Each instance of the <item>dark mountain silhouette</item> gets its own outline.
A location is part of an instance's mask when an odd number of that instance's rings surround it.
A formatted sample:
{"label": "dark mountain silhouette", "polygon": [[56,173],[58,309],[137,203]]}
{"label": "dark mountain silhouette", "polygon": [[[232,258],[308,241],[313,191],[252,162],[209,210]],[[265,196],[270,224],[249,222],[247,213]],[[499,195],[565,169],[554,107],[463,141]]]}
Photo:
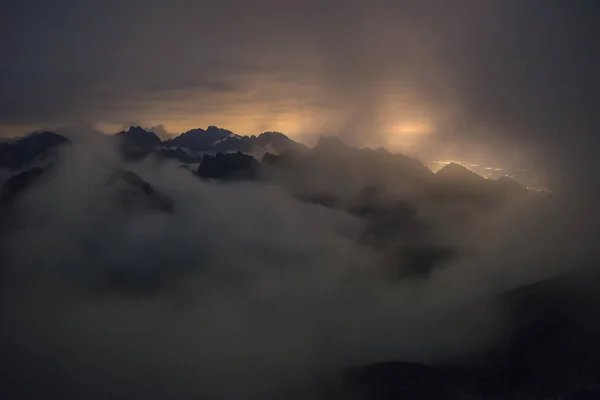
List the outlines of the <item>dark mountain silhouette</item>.
{"label": "dark mountain silhouette", "polygon": [[[263,156],[264,173],[266,177],[272,177],[284,186],[297,185],[292,190],[301,196],[313,197],[316,193],[318,198],[325,194],[332,198],[341,197],[352,200],[367,186],[394,187],[401,186],[419,188],[428,184],[433,179],[433,174],[424,164],[413,158],[402,155],[368,149],[358,149],[347,146],[339,137],[322,137],[313,149],[307,152],[289,151],[278,155],[270,154]],[[280,172],[285,169],[285,173]]]}
{"label": "dark mountain silhouette", "polygon": [[455,365],[427,365],[405,362],[385,362],[369,365],[352,367],[344,371],[341,382],[325,387],[326,398],[331,399],[453,399],[600,399],[600,344],[600,303],[598,299],[597,288],[600,283],[600,274],[593,268],[588,268],[502,293],[482,303],[505,309],[507,319],[512,322],[512,334],[508,340],[498,342],[494,351],[475,364]]}
{"label": "dark mountain silhouette", "polygon": [[397,172],[399,179],[409,176],[428,176],[432,175],[431,171],[417,159],[399,154],[394,154],[387,151],[373,150],[368,148],[360,149],[353,148],[345,144],[340,138],[333,136],[323,136],[309,152],[298,151],[297,148],[291,148],[278,156],[274,154],[265,155],[265,164],[274,165],[280,164],[289,166],[294,158],[294,164],[324,164],[339,163],[338,168],[346,168],[350,166],[358,166],[363,172],[370,170],[374,167],[383,167],[378,173],[387,173],[391,167],[393,172]]}
{"label": "dark mountain silhouette", "polygon": [[212,150],[216,143],[233,135],[231,131],[213,126],[209,126],[206,130],[199,128],[188,131],[172,139],[168,140],[163,143],[165,147],[179,147],[193,151],[203,152]]}
{"label": "dark mountain silhouette", "polygon": [[308,151],[307,147],[292,140],[280,132],[266,132],[256,136],[239,136],[228,130],[213,126],[209,126],[206,130],[198,128],[186,132],[174,138],[163,142],[154,134],[139,127],[131,127],[128,131],[117,134],[123,141],[121,149],[126,159],[140,159],[150,154],[154,154],[162,158],[171,158],[186,163],[195,163],[201,161],[201,157],[193,154],[198,153],[234,153],[238,152],[249,153],[269,151],[279,153],[290,151]]}
{"label": "dark mountain silhouette", "polygon": [[435,184],[433,188],[434,194],[445,200],[451,200],[469,203],[487,203],[493,195],[491,191],[491,186],[485,178],[460,165],[454,163],[450,163],[438,171],[435,175]]}
{"label": "dark mountain silhouette", "polygon": [[453,186],[458,188],[473,187],[477,187],[482,188],[486,187],[495,189],[496,194],[500,195],[504,193],[512,194],[523,193],[527,191],[526,188],[513,178],[506,176],[501,177],[496,180],[489,180],[462,166],[454,163],[450,163],[438,171],[436,174],[437,181],[448,186]]}
{"label": "dark mountain silhouette", "polygon": [[[372,184],[381,186],[392,180],[420,189],[427,187],[429,195],[446,200],[473,202],[477,204],[490,205],[511,197],[522,196],[526,190],[521,184],[507,177],[494,181],[488,180],[457,164],[449,164],[433,175],[429,169],[416,159],[398,154],[393,154],[384,149],[357,149],[349,147],[338,137],[322,137],[311,150],[278,132],[266,132],[256,136],[238,136],[227,130],[211,126],[206,129],[194,129],[163,143],[157,135],[138,126],[134,126],[115,135],[120,141],[120,148],[125,160],[137,160],[152,154],[162,159],[172,159],[188,164],[203,162],[201,157],[184,150],[194,151],[229,153],[266,151],[261,164],[264,170],[286,169],[309,180],[315,176],[324,182],[330,181],[330,186],[341,182],[345,184],[355,182],[355,193]],[[42,132],[27,136],[18,140],[0,143],[0,167],[19,168],[36,159],[43,159],[57,146],[69,141],[65,138],[50,132]],[[311,199],[328,198],[327,204],[337,204],[336,196],[329,193],[330,187],[325,187],[310,193],[299,193],[300,197]],[[202,171],[211,169],[224,171],[232,166],[208,167],[213,163],[223,163],[208,160]],[[246,173],[246,177],[255,177],[259,168],[252,166],[253,173]],[[205,176],[218,177],[218,173],[202,172]]]}
{"label": "dark mountain silhouette", "polygon": [[322,136],[312,150],[313,153],[321,152],[324,153],[335,153],[348,151],[352,149],[344,143],[341,139],[335,136]]}
{"label": "dark mountain silhouette", "polygon": [[303,152],[309,150],[306,146],[291,139],[282,133],[278,132],[264,132],[254,139],[257,147],[273,152],[279,153],[294,152]]}
{"label": "dark mountain silhouette", "polygon": [[146,130],[138,126],[133,126],[127,131],[123,131],[115,135],[120,142],[120,147],[121,153],[126,160],[136,160],[141,159],[151,154],[163,159],[174,159],[184,163],[196,163],[201,161],[201,157],[193,156],[182,148],[164,148],[160,138],[154,133]]}
{"label": "dark mountain silhouette", "polygon": [[183,163],[198,163],[202,161],[202,157],[198,156],[192,156],[186,151],[180,148],[163,148],[156,150],[156,153],[159,157],[167,159],[174,159]]}
{"label": "dark mountain silhouette", "polygon": [[515,196],[521,195],[525,195],[527,192],[527,188],[513,178],[507,176],[503,176],[494,181],[497,188],[500,194]]}
{"label": "dark mountain silhouette", "polygon": [[280,155],[265,154],[261,163],[264,178],[274,180],[290,190],[298,200],[345,211],[365,221],[365,228],[360,241],[385,255],[386,271],[391,279],[424,278],[437,268],[444,266],[456,258],[458,250],[430,238],[430,225],[421,218],[419,209],[413,201],[392,196],[390,190],[395,184],[425,191],[433,182],[433,173],[416,159],[379,150],[350,148],[337,137],[323,137],[313,149],[306,153],[291,152]]}
{"label": "dark mountain silhouette", "polygon": [[19,195],[30,187],[47,172],[48,168],[44,168],[36,167],[13,176],[8,179],[2,186],[0,190],[0,204],[5,206],[13,202]]}
{"label": "dark mountain silhouette", "polygon": [[486,179],[465,167],[455,163],[449,163],[437,172],[436,175],[439,179],[443,179],[450,182],[461,184],[469,183],[474,182],[480,182]]}
{"label": "dark mountain silhouette", "polygon": [[412,182],[415,183],[419,182],[419,185],[423,184],[428,181],[434,176],[431,170],[420,161],[418,159],[401,154],[396,154],[385,151],[368,149],[364,149],[365,157],[370,160],[370,162],[383,168],[393,174],[397,174],[398,179],[407,179]]}
{"label": "dark mountain silhouette", "polygon": [[196,171],[195,171],[189,166],[185,164],[183,164],[178,167],[180,170],[184,170],[190,173],[195,174],[196,174]]}
{"label": "dark mountain silhouette", "polygon": [[440,170],[435,175],[435,183],[431,188],[431,193],[437,200],[459,202],[485,207],[492,207],[504,203],[506,200],[513,199],[526,195],[527,189],[516,181],[507,177],[496,180],[488,180],[481,176],[458,164],[450,163]]}
{"label": "dark mountain silhouette", "polygon": [[340,168],[346,168],[351,167],[359,169],[363,172],[368,172],[373,178],[377,175],[391,174],[396,175],[398,179],[427,179],[432,175],[431,171],[422,163],[417,159],[400,154],[394,154],[387,151],[375,150],[368,148],[359,149],[353,148],[347,145],[338,137],[328,136],[330,137],[322,137],[311,151],[312,158],[318,160],[341,162]]}
{"label": "dark mountain silhouette", "polygon": [[275,168],[288,169],[292,168],[298,164],[302,156],[298,155],[297,152],[290,151],[279,154],[273,154],[268,152],[264,154],[261,163],[263,166]]}
{"label": "dark mountain silhouette", "polygon": [[322,195],[338,186],[353,186],[355,195],[368,186],[381,186],[401,184],[413,185],[420,187],[429,183],[433,176],[432,172],[421,162],[413,158],[399,154],[393,154],[387,151],[364,149],[357,149],[346,145],[339,137],[320,137],[319,141],[310,151],[287,151],[278,155],[267,153],[263,156],[262,164],[268,174],[270,170],[288,170],[293,172],[297,178],[307,181],[322,181],[324,186],[317,191]]}
{"label": "dark mountain silhouette", "polygon": [[488,397],[476,397],[494,384],[493,379],[484,371],[475,373],[463,367],[453,368],[434,367],[422,364],[409,362],[382,362],[375,364],[352,367],[343,372],[342,376],[337,385],[331,385],[324,390],[326,399],[344,399],[365,400],[369,399],[388,400],[423,400],[488,399]]}
{"label": "dark mountain silhouette", "polygon": [[[134,173],[130,171],[119,170],[111,174],[106,183],[110,186],[117,187],[117,192],[118,201],[124,205],[150,210],[156,210],[164,212],[171,212],[174,208],[173,200],[161,193],[155,190],[150,184]],[[42,178],[49,175],[53,167],[51,166],[44,168],[33,168],[13,176],[6,181],[0,189],[0,206],[5,207],[9,206],[23,193],[32,187]]]}
{"label": "dark mountain silhouette", "polygon": [[254,157],[238,152],[225,154],[219,153],[214,156],[205,155],[198,169],[198,175],[203,178],[223,180],[236,180],[253,179],[257,177],[258,171],[260,165]]}
{"label": "dark mountain silhouette", "polygon": [[171,212],[174,208],[174,204],[173,200],[161,193],[155,190],[151,185],[136,174],[130,171],[120,170],[112,174],[108,179],[107,184],[118,187],[117,196],[120,203],[127,206],[165,212]]}
{"label": "dark mountain silhouette", "polygon": [[152,149],[159,145],[161,142],[160,138],[154,133],[146,130],[138,126],[132,126],[126,131],[122,131],[116,134],[116,136],[134,144],[143,149]]}
{"label": "dark mountain silhouette", "polygon": [[68,143],[70,141],[63,136],[47,131],[42,132],[33,133],[18,139],[0,143],[0,168],[20,169],[32,162],[43,158],[49,155],[50,151],[61,145]]}
{"label": "dark mountain silhouette", "polygon": [[128,131],[124,131],[120,132],[115,135],[120,141],[121,150],[123,155],[126,159],[139,159],[144,157],[149,153],[154,151],[161,144],[161,140],[155,133],[147,131],[139,126],[131,126]]}
{"label": "dark mountain silhouette", "polygon": [[525,193],[525,189],[515,181],[496,181],[488,180],[459,165],[451,164],[436,174],[416,159],[382,150],[350,148],[337,137],[323,137],[313,149],[306,153],[291,152],[278,155],[266,153],[261,163],[262,177],[278,183],[289,190],[296,199],[330,208],[342,210],[363,219],[366,225],[360,242],[376,249],[385,256],[386,271],[391,279],[426,278],[435,270],[450,265],[465,249],[455,247],[432,237],[432,223],[421,216],[444,208],[457,224],[476,216],[476,212],[485,212]]}
{"label": "dark mountain silhouette", "polygon": [[302,152],[309,150],[306,146],[294,141],[282,133],[276,132],[266,132],[256,136],[231,136],[219,142],[214,145],[214,150],[218,152],[243,152],[247,153],[251,152],[268,151],[276,153],[280,153],[292,151]]}
{"label": "dark mountain silhouette", "polygon": [[217,152],[225,153],[238,152],[247,153],[251,152],[254,148],[254,140],[255,136],[232,136],[215,143],[216,144],[210,149]]}

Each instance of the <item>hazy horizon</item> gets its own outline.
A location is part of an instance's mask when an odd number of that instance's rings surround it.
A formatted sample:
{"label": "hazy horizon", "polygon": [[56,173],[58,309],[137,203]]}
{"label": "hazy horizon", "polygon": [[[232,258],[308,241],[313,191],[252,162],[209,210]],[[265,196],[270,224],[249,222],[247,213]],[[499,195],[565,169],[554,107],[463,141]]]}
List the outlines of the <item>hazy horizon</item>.
{"label": "hazy horizon", "polygon": [[91,1],[64,0],[51,4],[36,0],[29,2],[9,1],[4,16],[0,53],[5,54],[0,76],[0,134],[4,136],[46,126],[86,123],[111,132],[124,125],[163,126],[169,132],[181,132],[198,126],[217,125],[241,134],[278,130],[297,140],[309,142],[312,134],[338,135],[351,145],[389,148],[409,153],[441,155],[448,150],[464,159],[476,154],[531,161],[559,182],[578,173],[592,179],[593,148],[598,146],[595,131],[600,124],[597,113],[591,112],[598,100],[600,57],[595,49],[599,4],[592,1],[535,4],[518,1],[405,1],[380,0],[370,3],[311,0],[302,2],[262,0],[250,4],[241,0],[190,2],[181,0],[168,3],[160,0],[109,1],[103,8]]}

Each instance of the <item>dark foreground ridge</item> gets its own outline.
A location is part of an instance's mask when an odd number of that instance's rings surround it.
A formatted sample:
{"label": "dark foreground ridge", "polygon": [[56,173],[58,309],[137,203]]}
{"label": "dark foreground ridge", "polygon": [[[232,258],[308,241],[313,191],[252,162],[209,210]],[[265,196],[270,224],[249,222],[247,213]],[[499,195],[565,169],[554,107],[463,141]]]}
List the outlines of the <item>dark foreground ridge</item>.
{"label": "dark foreground ridge", "polygon": [[208,155],[204,156],[197,172],[200,177],[205,178],[222,180],[226,181],[237,180],[252,180],[258,176],[259,168],[259,163],[254,157],[239,152],[227,154],[218,153],[214,156]]}
{"label": "dark foreground ridge", "polygon": [[337,384],[324,389],[330,399],[438,399],[442,400],[465,399],[598,399],[600,395],[600,335],[600,305],[597,288],[600,283],[600,274],[592,267],[506,292],[486,301],[504,306],[514,325],[514,334],[511,340],[502,343],[476,365],[427,365],[395,361],[353,367],[346,370]]}

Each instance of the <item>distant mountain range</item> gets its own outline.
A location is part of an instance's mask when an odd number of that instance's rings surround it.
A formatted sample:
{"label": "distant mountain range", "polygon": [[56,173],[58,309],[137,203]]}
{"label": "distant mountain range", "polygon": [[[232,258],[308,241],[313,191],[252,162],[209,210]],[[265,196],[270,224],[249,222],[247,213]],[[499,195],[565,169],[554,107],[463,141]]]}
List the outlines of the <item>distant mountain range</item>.
{"label": "distant mountain range", "polygon": [[276,132],[265,132],[257,136],[242,136],[235,134],[231,131],[213,126],[209,126],[206,130],[200,129],[193,129],[163,143],[164,146],[170,148],[176,147],[185,149],[191,152],[209,152],[213,151],[225,153],[230,152],[238,152],[251,153],[255,151],[269,151],[279,153],[285,151],[298,151],[307,150],[306,146],[292,140],[282,133]]}
{"label": "distant mountain range", "polygon": [[[487,180],[464,167],[450,163],[434,175],[421,161],[399,154],[393,154],[384,149],[358,149],[350,147],[337,137],[322,137],[315,146],[311,149],[279,132],[265,132],[257,136],[239,136],[228,130],[212,126],[190,130],[176,137],[163,141],[155,133],[137,126],[132,126],[127,130],[114,135],[125,160],[138,160],[151,155],[161,159],[173,159],[185,164],[201,164],[197,171],[201,177],[217,179],[235,175],[239,177],[256,178],[258,161],[262,160],[263,169],[267,171],[281,168],[301,170],[314,175],[323,174],[327,175],[338,174],[341,180],[346,176],[360,177],[372,184],[379,184],[384,176],[394,175],[402,180],[421,186],[428,186],[433,179],[442,185],[450,185],[461,192],[480,191],[484,187],[498,186],[498,191],[520,192],[524,189],[519,183],[509,178],[502,178],[496,181]],[[16,170],[23,169],[34,162],[47,160],[60,146],[70,143],[69,139],[53,132],[45,131],[0,143],[0,167]],[[254,158],[256,162],[245,160],[238,153]],[[245,167],[254,170],[242,172]]]}
{"label": "distant mountain range", "polygon": [[[138,126],[131,126],[128,130],[119,132],[114,136],[119,142],[121,152],[126,160],[133,160],[140,159],[152,154],[162,158],[168,158],[175,159],[183,163],[200,163],[204,154],[230,153],[240,152],[262,157],[264,153],[268,152],[278,154],[285,152],[302,152],[307,151],[308,147],[291,139],[282,133],[276,132],[265,132],[257,136],[243,136],[237,135],[228,130],[213,126],[209,126],[206,130],[200,128],[191,130],[171,139],[162,141],[155,133]],[[59,134],[47,131],[33,133],[22,137],[0,142],[0,168],[20,169],[35,161],[46,157],[62,144],[68,144],[70,140]]]}
{"label": "distant mountain range", "polygon": [[[313,148],[308,148],[280,133],[267,132],[257,136],[238,136],[227,130],[214,127],[192,130],[164,142],[157,135],[138,126],[133,126],[113,136],[123,156],[123,164],[112,169],[108,181],[118,194],[116,201],[122,205],[140,210],[172,211],[177,204],[155,189],[141,177],[127,171],[127,162],[152,157],[159,161],[167,159],[176,160],[197,178],[225,183],[244,180],[265,182],[277,186],[296,200],[338,210],[365,220],[365,231],[360,243],[375,248],[389,259],[388,272],[393,280],[408,277],[424,277],[454,260],[460,250],[431,239],[429,223],[420,214],[420,209],[451,210],[458,224],[504,204],[533,194],[516,181],[506,178],[495,180],[486,179],[457,164],[448,164],[435,174],[419,160],[404,155],[391,153],[384,149],[359,149],[348,146],[338,137],[322,137]],[[0,208],[9,209],[18,197],[40,181],[53,178],[51,154],[70,142],[67,138],[50,132],[42,132],[2,144],[0,150],[9,156],[2,158],[5,166],[16,171],[2,186],[0,192]],[[399,250],[397,242],[404,243]]]}
{"label": "distant mountain range", "polygon": [[141,159],[150,153],[154,153],[167,158],[173,158],[185,163],[200,162],[203,154],[209,154],[239,152],[250,154],[262,155],[266,152],[279,153],[290,151],[307,151],[307,147],[278,132],[266,132],[256,136],[239,136],[228,130],[213,126],[209,126],[206,130],[199,128],[188,131],[174,138],[163,141],[154,133],[137,126],[133,126],[127,131],[122,131],[116,135],[121,141],[121,148],[126,159]]}

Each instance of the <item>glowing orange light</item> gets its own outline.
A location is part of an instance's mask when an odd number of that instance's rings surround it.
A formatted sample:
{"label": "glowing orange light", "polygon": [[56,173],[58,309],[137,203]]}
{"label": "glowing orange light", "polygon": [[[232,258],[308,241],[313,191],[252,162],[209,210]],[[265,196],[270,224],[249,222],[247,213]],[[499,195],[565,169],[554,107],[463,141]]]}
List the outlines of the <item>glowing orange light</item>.
{"label": "glowing orange light", "polygon": [[425,134],[433,132],[433,127],[428,123],[420,121],[408,121],[397,124],[392,127],[392,134]]}

